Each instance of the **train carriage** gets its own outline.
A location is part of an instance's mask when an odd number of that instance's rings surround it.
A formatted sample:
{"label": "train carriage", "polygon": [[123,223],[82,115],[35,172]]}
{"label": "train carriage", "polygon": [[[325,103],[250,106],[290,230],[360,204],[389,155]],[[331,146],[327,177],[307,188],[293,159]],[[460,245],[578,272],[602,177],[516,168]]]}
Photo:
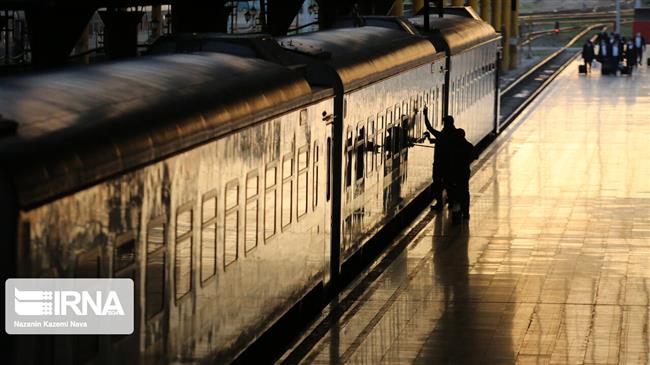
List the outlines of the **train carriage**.
{"label": "train carriage", "polygon": [[446,51],[447,59],[445,109],[444,113],[454,116],[457,127],[465,129],[468,140],[474,144],[478,143],[491,133],[499,131],[499,109],[498,62],[501,37],[492,26],[482,20],[471,7],[446,7],[444,17],[439,18],[437,14],[429,14],[429,29],[424,29],[424,14],[408,19],[422,35],[430,39],[437,49]]}
{"label": "train carriage", "polygon": [[0,151],[3,211],[2,242],[15,251],[4,255],[4,277],[68,278],[75,277],[126,277],[135,280],[137,312],[134,336],[11,336],[12,363],[159,363],[208,361],[229,362],[311,290],[329,277],[328,209],[326,202],[325,142],[331,133],[322,118],[333,115],[332,90],[313,91],[300,74],[264,61],[219,54],[162,56],[32,76],[5,79],[0,90],[0,107],[3,117]]}
{"label": "train carriage", "polygon": [[[445,7],[442,19],[437,13],[429,15],[429,28],[424,30],[424,14],[419,14],[410,18],[390,16],[363,16],[363,23],[367,26],[397,30],[414,35],[419,35],[428,39],[438,51],[446,53],[445,69],[443,114],[454,116],[457,127],[465,129],[469,141],[476,145],[491,133],[499,131],[499,109],[500,97],[498,81],[499,49],[501,45],[501,37],[492,26],[482,20],[471,7]],[[339,18],[334,24],[335,27],[344,28],[354,27],[355,21],[352,17]]]}
{"label": "train carriage", "polygon": [[[334,197],[340,199],[340,209],[334,208],[334,213],[340,212],[340,217],[333,215],[332,232],[340,229],[340,240],[333,234],[332,261],[345,262],[385,225],[430,185],[433,156],[431,149],[414,146],[414,142],[420,139],[425,128],[422,116],[423,105],[429,105],[433,121],[441,121],[442,90],[444,81],[444,58],[427,40],[401,31],[377,27],[337,29],[281,38],[278,41],[282,47],[296,54],[295,62],[307,64],[307,78],[312,84],[332,86],[336,92],[335,107],[335,138],[340,135],[339,157],[334,157],[334,166],[341,166],[333,180],[339,184],[340,194],[334,189]],[[338,251],[340,257],[334,257]]]}

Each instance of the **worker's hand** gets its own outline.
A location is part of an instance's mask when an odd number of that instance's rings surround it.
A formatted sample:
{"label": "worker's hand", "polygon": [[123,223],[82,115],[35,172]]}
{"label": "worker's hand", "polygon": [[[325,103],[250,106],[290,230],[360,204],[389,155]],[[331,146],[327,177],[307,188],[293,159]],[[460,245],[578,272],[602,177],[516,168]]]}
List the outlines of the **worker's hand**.
{"label": "worker's hand", "polygon": [[423,108],[423,114],[428,115],[428,107],[425,105]]}

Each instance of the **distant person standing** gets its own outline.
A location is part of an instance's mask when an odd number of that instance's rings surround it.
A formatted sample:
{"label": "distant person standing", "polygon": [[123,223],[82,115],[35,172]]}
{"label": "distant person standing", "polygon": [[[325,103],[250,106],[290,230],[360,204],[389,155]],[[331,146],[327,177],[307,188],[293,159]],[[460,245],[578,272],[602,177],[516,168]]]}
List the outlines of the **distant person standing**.
{"label": "distant person standing", "polygon": [[618,70],[621,58],[622,50],[621,51],[620,41],[617,39],[612,39],[611,42],[611,52],[612,72],[615,72],[614,73]]}
{"label": "distant person standing", "polygon": [[604,75],[610,72],[610,55],[611,53],[609,47],[610,44],[608,36],[606,34],[601,38],[598,49],[598,60],[602,65],[601,71]]}
{"label": "distant person standing", "polygon": [[634,43],[636,51],[637,58],[637,62],[641,65],[643,64],[643,54],[645,50],[646,44],[645,38],[642,36],[640,32],[637,32],[636,36],[634,38]]}
{"label": "distant person standing", "polygon": [[583,47],[582,53],[582,57],[584,61],[587,73],[591,73],[591,67],[595,56],[594,47],[593,42],[592,44],[591,40],[587,40],[587,41]]}
{"label": "distant person standing", "polygon": [[631,73],[634,66],[636,66],[637,56],[637,50],[634,44],[634,42],[630,41],[629,41],[627,45],[625,55],[626,63],[629,68],[629,72]]}

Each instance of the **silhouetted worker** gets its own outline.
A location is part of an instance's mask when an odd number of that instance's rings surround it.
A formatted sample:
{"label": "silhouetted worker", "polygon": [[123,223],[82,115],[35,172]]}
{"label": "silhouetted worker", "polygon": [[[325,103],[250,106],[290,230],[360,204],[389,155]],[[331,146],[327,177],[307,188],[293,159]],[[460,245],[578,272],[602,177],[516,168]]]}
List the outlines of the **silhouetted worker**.
{"label": "silhouetted worker", "polygon": [[[456,137],[456,129],[454,125],[454,120],[452,116],[445,116],[443,119],[443,127],[442,131],[435,130],[431,124],[428,117],[428,108],[425,106],[423,110],[426,127],[428,131],[423,135],[428,139],[430,143],[436,143],[436,148],[434,153],[433,174],[433,182],[432,187],[433,191],[433,195],[436,200],[436,204],[431,207],[435,209],[442,209],[444,205],[443,198],[443,191],[446,187],[449,174],[450,145]],[[430,134],[436,138],[430,138]]]}
{"label": "silhouetted worker", "polygon": [[591,72],[592,61],[593,62],[595,54],[594,50],[594,46],[591,40],[587,40],[587,41],[583,47],[582,53],[582,57],[584,61],[587,73]]}
{"label": "silhouetted worker", "polygon": [[456,136],[451,144],[450,165],[450,184],[452,187],[453,195],[451,201],[460,205],[460,213],[465,220],[470,218],[469,210],[470,200],[469,186],[470,172],[470,166],[473,161],[477,159],[477,155],[474,147],[465,137],[465,131],[462,129],[456,129]]}
{"label": "silhouetted worker", "polygon": [[640,34],[642,33],[638,32],[634,38],[634,43],[636,51],[638,64],[642,65],[643,63],[643,52],[645,51],[646,43],[645,38]]}

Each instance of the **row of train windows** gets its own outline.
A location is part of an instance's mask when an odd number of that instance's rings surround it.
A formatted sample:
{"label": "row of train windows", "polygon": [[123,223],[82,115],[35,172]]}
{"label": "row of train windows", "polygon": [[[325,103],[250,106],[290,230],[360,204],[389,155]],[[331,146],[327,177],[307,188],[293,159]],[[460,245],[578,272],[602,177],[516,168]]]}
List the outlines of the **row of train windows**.
{"label": "row of train windows", "polygon": [[[319,203],[320,148],[317,142],[313,145],[313,157],[311,161],[312,187],[309,189],[310,151],[308,145],[299,148],[295,157],[293,153],[285,154],[281,161],[276,161],[267,165],[264,172],[264,185],[262,190],[257,169],[246,174],[244,197],[240,200],[240,182],[237,178],[226,184],[223,193],[223,235],[218,235],[218,194],[216,189],[202,195],[199,217],[195,217],[194,203],[190,202],[177,208],[175,226],[174,295],[177,301],[192,291],[192,274],[193,231],[196,224],[200,229],[199,247],[200,267],[198,271],[202,285],[217,274],[218,251],[221,246],[221,263],[224,271],[239,258],[240,228],[240,206],[243,205],[244,235],[243,239],[244,255],[255,249],[260,241],[259,212],[261,207],[263,225],[261,232],[265,241],[291,226],[295,206],[295,219],[299,220],[309,212],[308,197],[311,191],[311,208],[315,211]],[[146,237],[146,269],[145,273],[146,311],[147,318],[151,318],[163,310],[165,298],[165,273],[167,225],[163,216],[149,222]],[[113,254],[113,277],[135,277],[135,254],[136,240],[134,234],[130,233],[117,238]],[[295,161],[298,167],[294,173]]]}
{"label": "row of train windows", "polygon": [[[368,117],[366,121],[357,123],[356,132],[349,127],[346,134],[346,161],[345,184],[348,189],[352,184],[352,161],[355,160],[355,181],[370,175],[383,164],[383,161],[399,157],[399,153],[406,147],[403,142],[409,138],[419,138],[426,130],[422,117],[422,111],[424,106],[428,107],[432,125],[438,127],[439,102],[442,92],[441,88],[435,88],[411,99],[398,104],[375,116]],[[378,153],[379,149],[383,149],[383,153]]]}
{"label": "row of train windows", "polygon": [[458,78],[451,82],[451,88],[453,102],[450,111],[453,116],[465,110],[488,94],[494,90],[495,84],[494,86],[495,81],[493,76],[494,72],[494,65],[490,65],[492,66],[487,68],[490,70],[484,73],[482,69],[477,70],[473,72]]}

